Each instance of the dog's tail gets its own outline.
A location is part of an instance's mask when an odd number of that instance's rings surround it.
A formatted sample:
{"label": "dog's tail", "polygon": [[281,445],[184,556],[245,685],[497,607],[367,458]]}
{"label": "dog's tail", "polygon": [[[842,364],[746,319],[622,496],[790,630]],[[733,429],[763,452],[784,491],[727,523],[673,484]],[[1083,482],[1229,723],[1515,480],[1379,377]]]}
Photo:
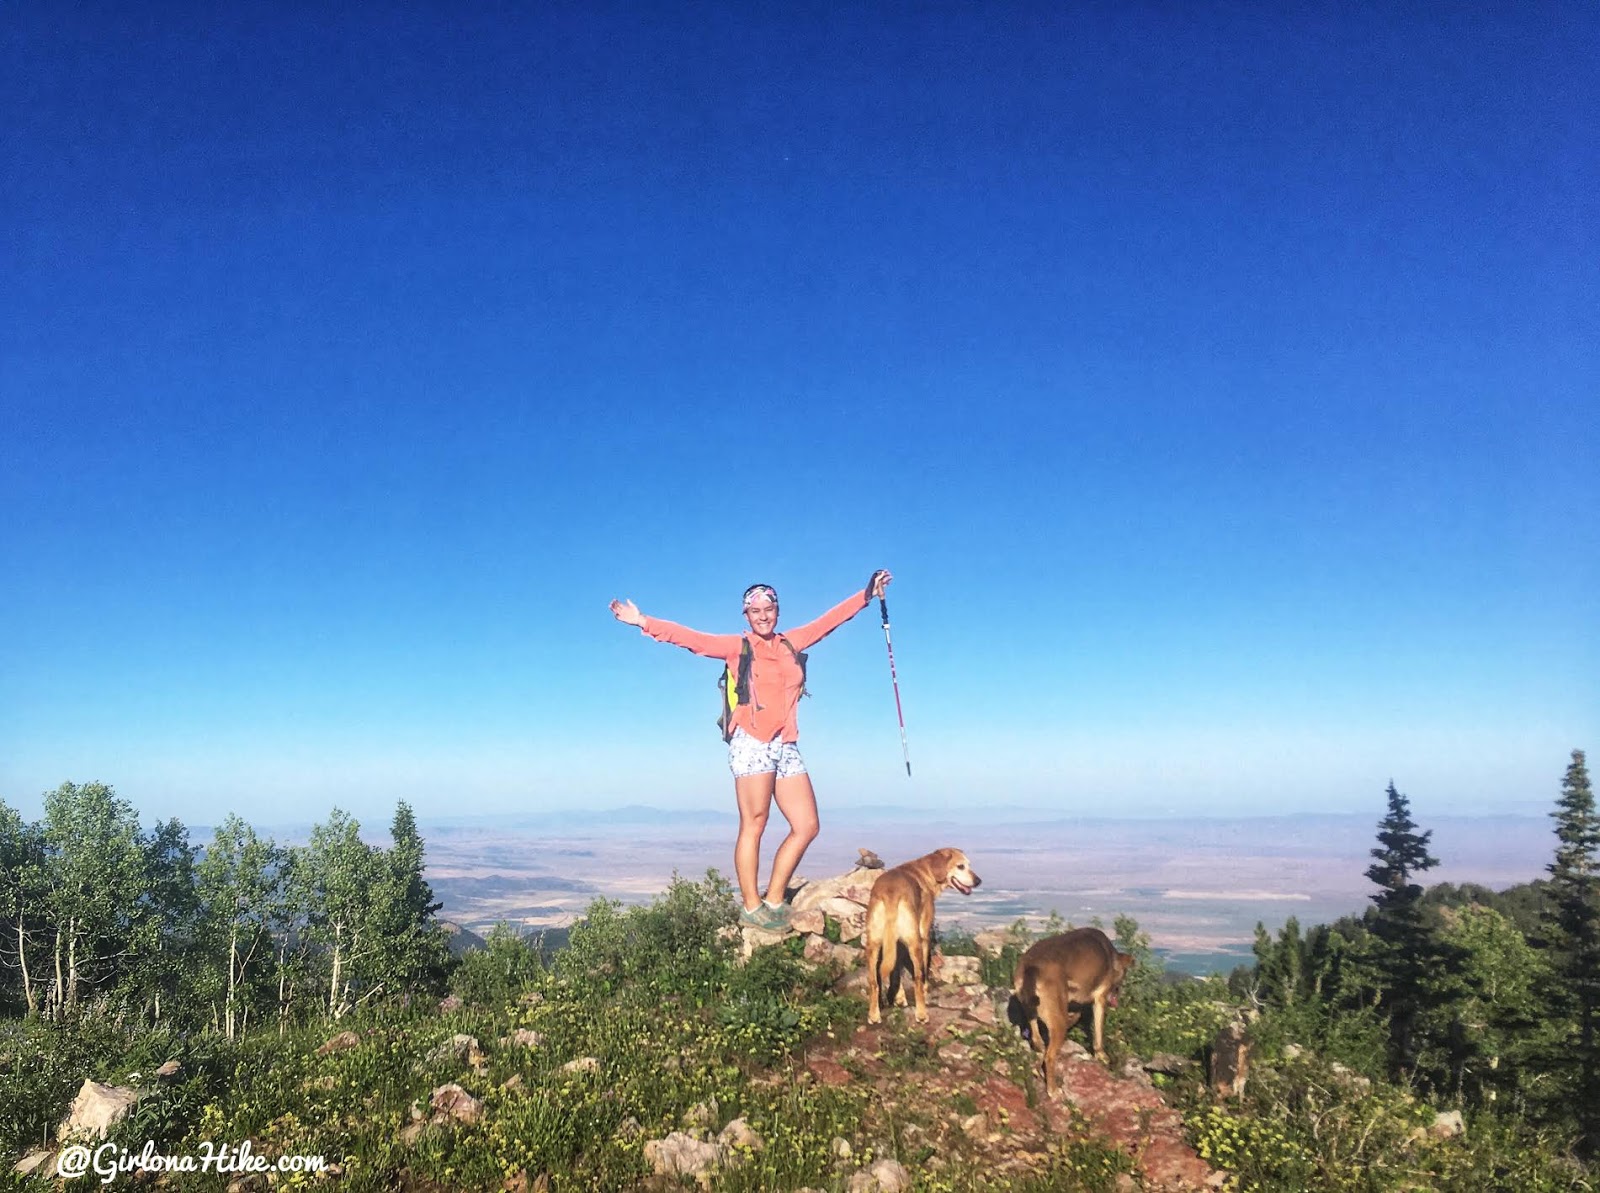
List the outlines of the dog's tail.
{"label": "dog's tail", "polygon": [[1036,1014],[1039,1004],[1039,998],[1036,987],[1039,969],[1033,965],[1025,965],[1020,971],[1014,984],[1013,997],[1022,1009],[1030,1015]]}

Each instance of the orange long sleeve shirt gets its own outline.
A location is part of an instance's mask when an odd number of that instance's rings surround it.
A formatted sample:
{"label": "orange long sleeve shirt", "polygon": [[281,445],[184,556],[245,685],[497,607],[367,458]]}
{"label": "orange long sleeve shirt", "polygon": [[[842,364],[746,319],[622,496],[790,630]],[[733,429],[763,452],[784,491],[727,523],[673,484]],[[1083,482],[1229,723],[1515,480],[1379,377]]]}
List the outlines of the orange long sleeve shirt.
{"label": "orange long sleeve shirt", "polygon": [[797,707],[805,682],[799,665],[779,638],[786,637],[797,652],[806,650],[867,607],[869,600],[865,590],[855,593],[814,620],[791,630],[780,630],[767,640],[750,631],[744,634],[708,634],[663,619],[644,616],[640,632],[656,640],[681,647],[703,657],[720,658],[737,674],[743,640],[751,642],[750,701],[739,705],[733,715],[732,726],[761,741],[769,741],[780,734],[786,743],[798,739]]}

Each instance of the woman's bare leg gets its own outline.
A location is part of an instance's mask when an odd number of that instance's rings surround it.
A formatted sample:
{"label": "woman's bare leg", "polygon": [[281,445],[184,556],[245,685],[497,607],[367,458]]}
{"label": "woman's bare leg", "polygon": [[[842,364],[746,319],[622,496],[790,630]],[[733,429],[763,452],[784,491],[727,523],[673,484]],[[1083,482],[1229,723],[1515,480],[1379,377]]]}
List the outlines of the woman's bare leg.
{"label": "woman's bare leg", "polygon": [[799,774],[775,780],[774,791],[777,804],[789,825],[789,831],[776,853],[766,898],[771,904],[781,903],[784,899],[789,881],[807,849],[818,834],[819,822],[813,787],[808,774]]}
{"label": "woman's bare leg", "polygon": [[739,808],[740,822],[734,857],[735,871],[745,910],[752,910],[761,902],[757,882],[761,840],[767,823],[774,791],[775,772],[735,777],[737,803]]}

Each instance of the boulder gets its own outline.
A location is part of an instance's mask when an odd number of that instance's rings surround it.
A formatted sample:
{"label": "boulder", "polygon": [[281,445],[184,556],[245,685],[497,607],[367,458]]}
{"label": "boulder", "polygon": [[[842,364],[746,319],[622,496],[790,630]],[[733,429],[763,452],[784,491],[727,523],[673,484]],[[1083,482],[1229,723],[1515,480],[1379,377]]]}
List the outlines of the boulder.
{"label": "boulder", "polygon": [[1437,1112],[1433,1122],[1428,1129],[1430,1133],[1436,1137],[1446,1138],[1464,1135],[1465,1127],[1463,1116],[1460,1110]]}
{"label": "boulder", "polygon": [[820,909],[813,908],[792,913],[790,919],[790,927],[792,931],[803,935],[810,934],[819,935],[823,933],[825,925],[824,916]]}
{"label": "boulder", "polygon": [[803,956],[805,960],[814,964],[831,964],[833,945],[823,936],[809,936],[803,948]]}
{"label": "boulder", "polygon": [[1175,1075],[1191,1067],[1195,1063],[1188,1058],[1173,1053],[1159,1052],[1142,1062],[1143,1071],[1171,1075]]}
{"label": "boulder", "polygon": [[782,942],[788,935],[787,930],[769,931],[744,924],[741,928],[741,958],[747,961],[756,948]]}
{"label": "boulder", "polygon": [[989,1001],[987,988],[980,985],[966,986],[934,986],[926,993],[929,1006],[969,1013],[981,1005],[987,1005]]}
{"label": "boulder", "polygon": [[853,1174],[847,1186],[849,1193],[903,1193],[911,1188],[911,1179],[906,1169],[896,1160],[884,1159],[876,1162],[869,1168]]}
{"label": "boulder", "polygon": [[877,880],[885,871],[879,870],[858,870],[839,888],[838,896],[847,899],[864,907],[869,904],[872,890]]}
{"label": "boulder", "polygon": [[543,1036],[540,1032],[524,1028],[517,1028],[500,1041],[503,1046],[523,1048],[531,1050],[539,1047],[543,1041]]}
{"label": "boulder", "polygon": [[721,1150],[716,1144],[700,1140],[681,1132],[674,1132],[662,1139],[646,1141],[643,1151],[644,1158],[657,1176],[678,1176],[699,1179],[707,1178],[721,1163]]}
{"label": "boulder", "polygon": [[478,1064],[483,1062],[484,1058],[479,1042],[475,1037],[465,1034],[456,1034],[438,1045],[428,1053],[425,1059],[425,1064],[434,1065],[457,1063]]}
{"label": "boulder", "polygon": [[92,1136],[103,1139],[111,1127],[129,1114],[138,1100],[143,1096],[143,1091],[132,1088],[100,1084],[91,1080],[86,1080],[75,1098],[69,1111],[57,1129],[56,1136],[59,1141],[72,1136]]}
{"label": "boulder", "polygon": [[46,1163],[54,1159],[56,1153],[50,1149],[40,1149],[28,1153],[14,1165],[13,1171],[19,1175],[26,1177],[43,1168]]}
{"label": "boulder", "polygon": [[449,1083],[435,1089],[430,1096],[430,1106],[435,1120],[450,1119],[466,1123],[476,1122],[483,1113],[483,1103],[456,1083]]}
{"label": "boulder", "polygon": [[329,1039],[316,1050],[316,1056],[323,1056],[357,1047],[361,1041],[359,1035],[353,1031],[347,1030],[339,1033]]}
{"label": "boulder", "polygon": [[866,921],[866,911],[864,906],[842,896],[833,896],[819,902],[815,908],[839,923],[840,942],[855,940],[863,935]]}
{"label": "boulder", "polygon": [[717,1142],[725,1152],[737,1149],[747,1149],[751,1151],[761,1151],[764,1147],[764,1139],[750,1127],[746,1118],[740,1117],[729,1122],[718,1135]]}
{"label": "boulder", "polygon": [[844,898],[860,906],[865,906],[869,899],[872,886],[884,871],[859,867],[846,874],[816,881],[808,881],[796,891],[791,902],[792,911],[805,911],[818,907],[827,900],[835,898]]}
{"label": "boulder", "polygon": [[1246,1037],[1244,1024],[1236,1022],[1223,1028],[1212,1044],[1209,1080],[1212,1090],[1218,1097],[1236,1097],[1243,1093],[1248,1076],[1250,1044]]}
{"label": "boulder", "polygon": [[591,1056],[574,1059],[561,1066],[561,1071],[571,1073],[597,1073],[600,1068],[600,1063],[597,1058]]}
{"label": "boulder", "polygon": [[178,1060],[172,1059],[159,1066],[156,1071],[156,1076],[161,1079],[171,1079],[177,1077],[182,1071],[182,1065]]}
{"label": "boulder", "polygon": [[988,929],[975,934],[973,938],[975,944],[984,955],[998,957],[1006,946],[1013,942],[1009,931],[1001,929]]}
{"label": "boulder", "polygon": [[981,966],[981,959],[974,956],[952,956],[936,952],[930,972],[933,981],[950,985],[973,985],[982,983]]}
{"label": "boulder", "polygon": [[967,1018],[986,1026],[991,1026],[998,1022],[1002,1012],[997,1014],[993,999],[989,997],[983,997],[974,1003],[965,1013]]}
{"label": "boulder", "polygon": [[821,936],[812,936],[806,938],[802,956],[814,965],[831,966],[839,970],[848,972],[857,966],[862,950],[854,945],[834,945]]}

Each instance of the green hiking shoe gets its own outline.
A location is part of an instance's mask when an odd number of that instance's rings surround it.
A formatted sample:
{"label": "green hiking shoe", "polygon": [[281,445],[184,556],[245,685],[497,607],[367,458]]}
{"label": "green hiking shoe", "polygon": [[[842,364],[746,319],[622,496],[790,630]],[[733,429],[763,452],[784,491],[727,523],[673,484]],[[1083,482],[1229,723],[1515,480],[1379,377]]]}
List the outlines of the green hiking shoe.
{"label": "green hiking shoe", "polygon": [[780,933],[788,929],[788,914],[786,908],[772,908],[763,901],[754,909],[740,909],[739,921],[742,925],[768,932]]}

